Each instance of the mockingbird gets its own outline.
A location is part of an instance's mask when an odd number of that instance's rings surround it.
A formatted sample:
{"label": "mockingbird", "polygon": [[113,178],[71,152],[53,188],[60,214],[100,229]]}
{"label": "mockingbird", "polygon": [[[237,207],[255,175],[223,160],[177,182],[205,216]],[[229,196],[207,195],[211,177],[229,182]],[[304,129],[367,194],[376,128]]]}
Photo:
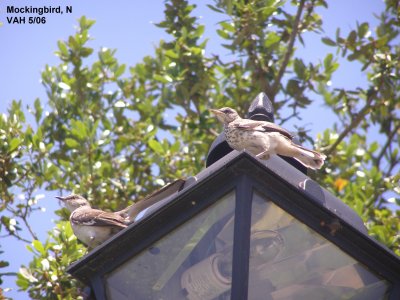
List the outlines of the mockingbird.
{"label": "mockingbird", "polygon": [[323,166],[326,156],[315,151],[307,149],[292,142],[293,136],[287,131],[276,124],[265,121],[259,121],[247,119],[242,119],[234,109],[227,107],[219,109],[211,109],[211,112],[215,114],[219,121],[224,124],[224,131],[227,143],[234,149],[239,151],[245,149],[254,155],[261,159],[267,159],[272,155],[277,154],[294,158],[307,167],[313,169],[319,169]]}
{"label": "mockingbird", "polygon": [[127,226],[129,223],[129,219],[122,216],[118,213],[111,212],[107,212],[97,209],[93,209],[85,198],[79,195],[72,194],[65,197],[56,196],[57,199],[61,200],[69,211],[71,211],[70,222],[74,233],[76,237],[90,248],[93,248],[99,245],[116,233]]}

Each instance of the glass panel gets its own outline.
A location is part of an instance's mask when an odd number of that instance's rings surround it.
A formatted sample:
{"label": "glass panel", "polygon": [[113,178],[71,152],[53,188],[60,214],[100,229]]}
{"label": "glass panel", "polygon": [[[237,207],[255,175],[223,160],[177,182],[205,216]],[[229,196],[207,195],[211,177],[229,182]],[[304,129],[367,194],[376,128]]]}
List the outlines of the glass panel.
{"label": "glass panel", "polygon": [[185,223],[121,266],[106,277],[106,286],[108,299],[140,299],[175,300],[184,299],[197,300],[230,299],[232,258],[233,227],[235,200],[235,192],[230,192],[215,203]]}
{"label": "glass panel", "polygon": [[264,198],[259,193],[254,193],[252,208],[252,220],[250,248],[248,300],[266,299],[270,300],[335,299],[350,299],[369,300],[388,299],[389,283],[379,276],[375,274],[339,248],[280,208],[272,202]]}

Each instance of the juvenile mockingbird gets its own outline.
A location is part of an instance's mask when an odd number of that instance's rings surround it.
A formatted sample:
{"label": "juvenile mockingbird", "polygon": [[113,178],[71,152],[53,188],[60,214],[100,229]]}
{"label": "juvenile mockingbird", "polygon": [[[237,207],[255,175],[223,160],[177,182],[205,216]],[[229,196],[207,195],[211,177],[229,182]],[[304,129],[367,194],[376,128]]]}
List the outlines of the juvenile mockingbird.
{"label": "juvenile mockingbird", "polygon": [[224,124],[224,131],[227,143],[234,149],[239,151],[245,149],[254,155],[261,159],[267,159],[272,155],[277,154],[294,158],[307,167],[313,169],[319,169],[323,166],[326,156],[315,151],[307,149],[292,142],[293,136],[287,131],[276,124],[265,121],[259,121],[247,119],[242,119],[234,109],[227,107],[219,109],[211,109],[211,112],[215,114],[218,120]]}
{"label": "juvenile mockingbird", "polygon": [[79,195],[72,194],[65,197],[56,196],[57,199],[61,200],[69,211],[71,211],[70,222],[74,233],[76,237],[90,248],[93,248],[99,245],[116,233],[127,226],[129,223],[129,219],[122,217],[119,213],[107,212],[97,209],[93,209],[85,198]]}

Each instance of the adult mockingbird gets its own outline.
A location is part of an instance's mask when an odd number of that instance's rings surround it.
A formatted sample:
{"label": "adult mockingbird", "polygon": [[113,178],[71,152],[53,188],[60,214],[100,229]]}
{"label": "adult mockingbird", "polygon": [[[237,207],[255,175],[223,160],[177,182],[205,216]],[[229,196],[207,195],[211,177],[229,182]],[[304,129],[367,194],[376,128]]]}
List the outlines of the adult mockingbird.
{"label": "adult mockingbird", "polygon": [[129,219],[122,216],[118,213],[111,212],[107,212],[97,209],[91,208],[88,200],[79,195],[72,194],[66,197],[56,196],[57,199],[61,200],[69,211],[71,211],[70,222],[74,233],[76,237],[90,248],[93,248],[99,245],[116,233],[129,225]]}
{"label": "adult mockingbird", "polygon": [[276,124],[265,121],[261,121],[246,119],[242,119],[234,109],[227,107],[219,109],[211,109],[211,112],[215,114],[218,120],[224,124],[224,131],[227,143],[234,149],[239,151],[245,149],[254,155],[261,159],[267,159],[272,155],[277,154],[294,158],[307,167],[313,169],[319,169],[323,166],[326,155],[307,149],[292,142],[293,136],[287,131]]}

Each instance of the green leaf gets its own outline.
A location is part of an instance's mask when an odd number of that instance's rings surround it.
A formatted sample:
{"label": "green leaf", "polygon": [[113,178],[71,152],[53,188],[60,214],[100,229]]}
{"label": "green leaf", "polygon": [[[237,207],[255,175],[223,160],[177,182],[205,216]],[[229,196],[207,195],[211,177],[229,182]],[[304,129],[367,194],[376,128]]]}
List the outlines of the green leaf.
{"label": "green leaf", "polygon": [[30,283],[29,280],[22,275],[20,274],[18,274],[18,277],[16,281],[17,286],[21,288],[22,290],[26,290],[30,287]]}
{"label": "green leaf", "polygon": [[325,57],[324,61],[324,65],[325,69],[329,69],[332,63],[333,59],[333,55],[330,53]]}
{"label": "green leaf", "polygon": [[203,25],[199,25],[195,32],[195,36],[200,38],[203,34],[205,30],[205,26]]}
{"label": "green leaf", "polygon": [[5,261],[0,261],[0,268],[8,267],[9,266],[9,262]]}
{"label": "green leaf", "polygon": [[356,60],[362,56],[362,53],[358,51],[354,52],[352,54],[348,55],[347,59],[350,61],[352,61]]}
{"label": "green leaf", "polygon": [[265,47],[270,47],[275,44],[279,42],[281,39],[281,37],[274,32],[270,32],[267,37],[264,43]]}
{"label": "green leaf", "polygon": [[212,5],[208,4],[207,3],[207,7],[216,12],[220,13],[224,13],[224,11]]}
{"label": "green leaf", "polygon": [[44,248],[42,243],[38,240],[33,240],[32,244],[35,249],[42,255],[45,256],[46,254],[45,248]]}
{"label": "green leaf", "polygon": [[300,90],[299,81],[297,80],[290,79],[292,80],[289,80],[286,88],[289,95],[294,96],[298,95],[300,92]]}
{"label": "green leaf", "polygon": [[39,98],[35,98],[37,99],[34,102],[35,114],[34,112],[36,122],[40,122],[38,121],[40,120],[42,115],[43,109],[41,105],[40,99]]}
{"label": "green leaf", "polygon": [[32,245],[26,245],[27,250],[32,253],[34,253],[34,251],[32,247],[30,246]]}
{"label": "green leaf", "polygon": [[350,44],[352,47],[355,42],[357,37],[357,33],[353,30],[353,32],[352,30],[348,36],[347,40],[349,44],[349,46]]}
{"label": "green leaf", "polygon": [[330,46],[336,46],[336,44],[332,39],[328,38],[324,37],[326,38],[322,38],[322,42],[327,45]]}
{"label": "green leaf", "polygon": [[82,16],[79,20],[79,24],[81,28],[85,28],[87,25],[87,20],[86,16]]}
{"label": "green leaf", "polygon": [[22,141],[18,138],[14,138],[10,141],[9,146],[9,153],[13,152],[14,150],[18,148],[18,147],[21,143]]}
{"label": "green leaf", "polygon": [[79,146],[79,143],[74,139],[70,138],[66,138],[65,141],[66,145],[71,148],[75,148]]}
{"label": "green leaf", "polygon": [[72,228],[70,224],[70,222],[65,222],[62,224],[60,224],[60,227],[66,235],[68,237],[70,237],[74,236]]}
{"label": "green leaf", "polygon": [[173,79],[168,75],[163,75],[155,74],[154,73],[153,78],[158,81],[166,84],[169,83],[173,82]]}
{"label": "green leaf", "polygon": [[88,29],[94,24],[95,24],[96,21],[94,20],[88,19],[84,16],[82,16],[79,21],[81,29],[87,30]]}
{"label": "green leaf", "polygon": [[369,30],[369,24],[366,22],[362,23],[358,28],[358,37],[360,38],[364,38]]}
{"label": "green leaf", "polygon": [[178,59],[179,57],[179,56],[175,51],[171,50],[167,50],[165,53],[165,55],[169,57],[174,59]]}
{"label": "green leaf", "polygon": [[232,33],[235,32],[235,28],[233,24],[234,23],[222,22],[219,24],[222,26],[224,30]]}
{"label": "green leaf", "polygon": [[306,67],[303,61],[304,60],[298,59],[296,58],[294,61],[294,70],[297,75],[300,79],[305,79],[305,73]]}
{"label": "green leaf", "polygon": [[90,56],[93,52],[93,49],[92,48],[84,47],[80,50],[80,53],[82,57],[86,57]]}
{"label": "green leaf", "polygon": [[217,32],[218,35],[225,39],[230,39],[230,36],[226,30],[224,30],[218,29]]}
{"label": "green leaf", "polygon": [[85,140],[86,137],[87,139],[88,134],[89,134],[85,124],[81,121],[72,119],[74,120],[71,120],[71,131],[70,131],[73,137],[77,138],[79,140]]}
{"label": "green leaf", "polygon": [[178,139],[174,144],[173,143],[170,149],[171,152],[174,153],[178,152],[180,148],[180,143]]}
{"label": "green leaf", "polygon": [[68,49],[65,43],[66,42],[64,42],[60,40],[57,43],[61,53],[64,57],[68,57],[69,53],[68,54]]}
{"label": "green leaf", "polygon": [[333,54],[329,53],[325,58],[324,60],[324,64],[325,70],[328,76],[330,77],[333,72],[339,67],[339,64],[333,60]]}
{"label": "green leaf", "polygon": [[270,17],[277,9],[276,7],[270,6],[268,7],[264,7],[260,9],[262,13],[263,18],[266,19]]}
{"label": "green leaf", "polygon": [[153,77],[154,79],[160,82],[164,83],[168,83],[164,78],[164,77],[158,74],[154,74]]}
{"label": "green leaf", "polygon": [[157,153],[160,154],[164,154],[164,150],[161,144],[156,140],[153,139],[148,142],[148,143],[151,149]]}
{"label": "green leaf", "polygon": [[76,40],[73,36],[70,36],[68,40],[68,43],[70,48],[75,51],[79,49],[79,45]]}
{"label": "green leaf", "polygon": [[119,77],[125,72],[126,66],[127,65],[123,64],[122,65],[121,64],[115,72],[114,71],[114,76],[118,78]]}
{"label": "green leaf", "polygon": [[371,143],[371,144],[369,148],[369,152],[371,153],[375,153],[374,152],[379,149],[379,144],[378,142],[375,142]]}

